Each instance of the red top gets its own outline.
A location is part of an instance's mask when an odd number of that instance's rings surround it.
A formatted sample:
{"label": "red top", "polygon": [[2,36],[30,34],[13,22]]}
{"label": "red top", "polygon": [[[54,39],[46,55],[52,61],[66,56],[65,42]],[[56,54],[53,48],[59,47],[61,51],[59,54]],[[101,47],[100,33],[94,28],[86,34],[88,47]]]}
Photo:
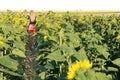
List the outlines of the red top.
{"label": "red top", "polygon": [[29,27],[29,31],[30,33],[34,33],[36,30],[34,25],[30,24]]}

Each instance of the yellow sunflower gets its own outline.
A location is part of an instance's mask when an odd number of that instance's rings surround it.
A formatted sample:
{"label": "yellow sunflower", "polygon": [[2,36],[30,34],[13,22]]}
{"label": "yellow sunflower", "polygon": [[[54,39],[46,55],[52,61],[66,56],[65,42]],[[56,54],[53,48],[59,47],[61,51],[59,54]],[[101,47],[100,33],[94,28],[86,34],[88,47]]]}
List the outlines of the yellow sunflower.
{"label": "yellow sunflower", "polygon": [[92,63],[89,62],[91,61],[84,59],[86,60],[81,61],[77,61],[70,66],[69,66],[67,75],[67,79],[69,79],[69,80],[73,79],[77,70],[81,68],[87,69],[92,67]]}
{"label": "yellow sunflower", "polygon": [[116,30],[115,29],[112,33],[112,35],[114,35],[119,31]]}
{"label": "yellow sunflower", "polygon": [[45,40],[49,37],[45,35],[44,37],[44,41]]}
{"label": "yellow sunflower", "polygon": [[0,41],[0,45],[3,45],[5,43],[2,41]]}
{"label": "yellow sunflower", "polygon": [[2,35],[1,37],[0,35],[0,45],[4,44],[3,39]]}
{"label": "yellow sunflower", "polygon": [[119,34],[116,38],[116,39],[120,39],[120,35]]}

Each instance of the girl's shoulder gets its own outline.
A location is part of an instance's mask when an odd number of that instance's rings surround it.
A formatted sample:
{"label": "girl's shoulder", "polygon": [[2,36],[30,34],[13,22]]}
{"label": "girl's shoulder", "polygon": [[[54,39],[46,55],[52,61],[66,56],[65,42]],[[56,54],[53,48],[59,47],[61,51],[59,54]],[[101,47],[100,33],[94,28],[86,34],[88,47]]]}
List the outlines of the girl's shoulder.
{"label": "girl's shoulder", "polygon": [[[27,15],[27,19],[30,19],[30,15]],[[36,20],[36,15],[35,18]]]}

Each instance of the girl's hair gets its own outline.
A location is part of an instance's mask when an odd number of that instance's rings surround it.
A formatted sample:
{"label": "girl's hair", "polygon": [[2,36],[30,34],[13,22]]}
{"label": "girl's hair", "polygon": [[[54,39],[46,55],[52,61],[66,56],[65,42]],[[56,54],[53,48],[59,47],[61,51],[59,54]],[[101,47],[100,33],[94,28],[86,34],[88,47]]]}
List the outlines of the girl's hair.
{"label": "girl's hair", "polygon": [[33,23],[35,20],[35,13],[32,9],[29,13],[30,18]]}

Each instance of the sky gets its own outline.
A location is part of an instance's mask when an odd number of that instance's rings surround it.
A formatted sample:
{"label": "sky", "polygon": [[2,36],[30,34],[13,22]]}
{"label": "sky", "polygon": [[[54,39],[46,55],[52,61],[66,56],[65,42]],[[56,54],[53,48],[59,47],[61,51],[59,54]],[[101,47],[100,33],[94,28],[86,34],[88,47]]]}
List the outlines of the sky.
{"label": "sky", "polygon": [[26,10],[24,9],[29,10],[54,10],[52,11],[57,10],[120,10],[120,5],[119,0],[0,0],[0,10],[8,10],[6,9],[13,10]]}

